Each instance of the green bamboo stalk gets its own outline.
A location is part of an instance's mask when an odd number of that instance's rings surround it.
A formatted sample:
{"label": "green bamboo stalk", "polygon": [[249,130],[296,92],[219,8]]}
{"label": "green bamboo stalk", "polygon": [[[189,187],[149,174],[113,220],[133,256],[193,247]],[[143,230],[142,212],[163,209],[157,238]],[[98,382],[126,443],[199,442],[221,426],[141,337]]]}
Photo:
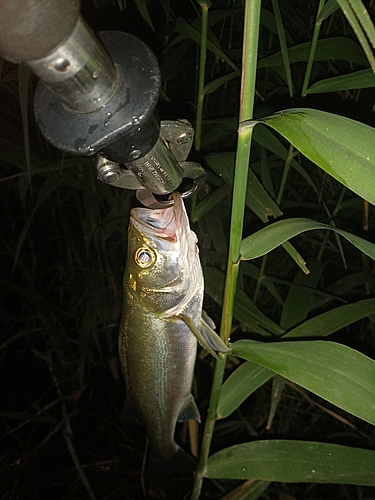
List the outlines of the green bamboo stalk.
{"label": "green bamboo stalk", "polygon": [[[228,263],[224,293],[220,336],[224,341],[228,341],[232,323],[234,298],[237,281],[240,258],[240,246],[242,237],[247,178],[253,127],[239,127],[233,191],[233,195]],[[242,66],[241,92],[239,117],[240,123],[251,119],[253,115],[257,61],[261,0],[246,0],[245,7],[245,15]],[[208,414],[205,426],[197,472],[192,493],[191,500],[198,500],[200,495],[216,418],[218,404],[225,365],[225,357],[216,362]]]}

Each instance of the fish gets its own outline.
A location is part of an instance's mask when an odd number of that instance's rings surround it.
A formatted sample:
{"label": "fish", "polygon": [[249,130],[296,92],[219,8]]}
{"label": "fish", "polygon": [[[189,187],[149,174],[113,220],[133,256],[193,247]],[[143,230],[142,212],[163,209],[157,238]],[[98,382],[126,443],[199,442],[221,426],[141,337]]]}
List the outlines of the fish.
{"label": "fish", "polygon": [[148,470],[152,477],[164,478],[177,472],[192,472],[196,466],[195,460],[181,449],[174,440],[176,422],[191,419],[200,420],[200,414],[191,391],[197,350],[197,339],[214,357],[230,351],[213,329],[210,319],[202,312],[204,282],[196,235],[190,228],[189,220],[181,194],[173,192],[173,204],[160,209],[136,208],[131,210],[128,233],[128,247],[123,286],[123,308],[119,339],[119,353],[126,386],[126,396],[124,411],[127,420],[134,420],[144,425],[148,439]]}

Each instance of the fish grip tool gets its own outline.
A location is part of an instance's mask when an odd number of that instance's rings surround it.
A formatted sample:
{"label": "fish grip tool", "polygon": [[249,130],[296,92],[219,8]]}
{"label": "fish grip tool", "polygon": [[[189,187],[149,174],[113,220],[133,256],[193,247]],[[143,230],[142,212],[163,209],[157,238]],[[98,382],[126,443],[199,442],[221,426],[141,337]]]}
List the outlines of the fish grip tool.
{"label": "fish grip tool", "polygon": [[97,171],[98,177],[101,181],[120,188],[136,190],[136,196],[141,203],[150,208],[162,208],[173,203],[172,196],[165,199],[155,197],[155,195],[166,195],[176,190],[182,183],[185,178],[193,181],[189,187],[182,192],[182,197],[187,198],[200,189],[206,180],[206,172],[198,162],[185,161],[190,151],[193,142],[194,130],[191,124],[186,120],[178,120],[176,121],[161,121],[160,134],[153,148],[145,155],[127,164],[125,169],[117,163],[98,155]]}
{"label": "fish grip tool", "polygon": [[115,187],[136,190],[137,198],[148,208],[159,208],[174,203],[170,197],[166,199],[155,197],[168,195],[179,188],[183,190],[183,179],[191,179],[191,185],[181,194],[187,198],[204,184],[206,173],[200,164],[186,161],[192,145],[194,131],[188,120],[160,121],[156,109],[160,86],[160,72],[156,58],[149,48],[135,36],[119,31],[105,31],[96,36],[80,15],[79,0],[0,0],[0,18],[2,22],[0,33],[0,54],[11,62],[25,62],[39,78],[34,100],[34,114],[41,133],[53,146],[72,155],[85,156],[97,156],[97,175],[100,180]]}

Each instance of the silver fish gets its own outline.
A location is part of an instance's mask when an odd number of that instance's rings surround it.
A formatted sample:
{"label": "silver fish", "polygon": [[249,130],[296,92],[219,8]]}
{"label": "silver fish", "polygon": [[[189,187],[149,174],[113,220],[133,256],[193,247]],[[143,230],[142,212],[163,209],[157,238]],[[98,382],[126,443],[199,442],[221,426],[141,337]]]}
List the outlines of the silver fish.
{"label": "silver fish", "polygon": [[144,424],[149,440],[149,463],[155,470],[168,469],[167,474],[176,472],[179,468],[192,470],[194,462],[191,457],[184,453],[174,440],[176,422],[188,419],[201,420],[191,390],[197,347],[197,338],[214,356],[216,350],[224,352],[229,350],[218,336],[202,318],[202,306],[204,287],[202,270],[199,258],[196,235],[190,228],[189,221],[181,195],[176,192],[173,196],[174,204],[164,209],[135,208],[131,212],[128,235],[128,252],[124,278],[124,298],[122,320],[119,342],[119,350],[127,390],[125,413],[134,413],[137,420]]}

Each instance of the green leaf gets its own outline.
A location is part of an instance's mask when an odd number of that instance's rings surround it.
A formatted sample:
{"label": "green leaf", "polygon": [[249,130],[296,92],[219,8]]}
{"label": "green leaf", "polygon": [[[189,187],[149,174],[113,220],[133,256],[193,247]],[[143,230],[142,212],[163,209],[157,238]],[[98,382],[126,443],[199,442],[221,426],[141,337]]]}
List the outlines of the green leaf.
{"label": "green leaf", "polygon": [[204,94],[206,95],[212,93],[222,86],[230,81],[237,79],[241,76],[241,71],[237,70],[213,80],[204,86]]}
{"label": "green leaf", "polygon": [[309,262],[309,267],[310,273],[307,275],[299,270],[295,277],[292,285],[289,290],[283,306],[280,323],[281,328],[289,329],[306,319],[307,315],[310,310],[312,301],[314,297],[316,288],[320,279],[323,267],[321,261],[310,259]]}
{"label": "green leaf", "polygon": [[298,341],[271,343],[264,343],[246,340],[240,340],[232,344],[232,354],[261,365],[283,376],[346,411],[370,423],[375,424],[375,361],[355,350],[343,345],[327,341]]}
{"label": "green leaf", "polygon": [[[244,291],[237,287],[234,305],[234,315],[243,326],[249,330],[266,336],[275,335],[280,335],[285,332],[275,323],[264,315],[254,304]],[[205,286],[205,290],[211,298],[221,306],[224,287],[225,274],[217,269],[209,266],[204,266]]]}
{"label": "green leaf", "polygon": [[317,336],[322,337],[327,336],[357,321],[369,316],[375,313],[375,299],[364,299],[364,300],[338,307],[312,318],[288,332],[283,337],[283,339],[287,338],[306,337],[312,337]]}
{"label": "green leaf", "polygon": [[[262,7],[261,14],[261,25],[272,33],[277,34],[277,28],[275,15],[265,7]],[[288,23],[284,23],[284,30],[287,42],[290,47],[295,44],[293,37],[290,32],[286,30],[287,25],[292,26]],[[284,10],[283,15],[287,14]],[[303,27],[302,30],[303,32]]]}
{"label": "green leaf", "polygon": [[[282,144],[280,139],[276,137],[274,133],[265,126],[259,124],[254,130],[253,136],[254,140],[258,142],[270,151],[281,158],[286,161],[288,157],[288,149]],[[291,161],[291,166],[301,175],[317,194],[320,192],[318,188],[308,174],[294,158]]]}
{"label": "green leaf", "polygon": [[269,413],[266,426],[266,431],[270,431],[272,427],[273,421],[277,411],[277,409],[281,400],[286,381],[285,378],[279,375],[275,375],[272,380],[271,400]]}
{"label": "green leaf", "polygon": [[[282,213],[277,205],[264,188],[251,168],[248,169],[246,196],[246,205],[264,222],[268,222],[271,217],[279,217]],[[231,187],[233,183],[234,154],[230,152],[221,152],[210,154],[205,156],[206,163],[210,166],[219,177],[221,177],[226,184]],[[302,257],[290,243],[286,241],[284,248],[306,275],[309,271],[306,267],[306,263]]]}
{"label": "green leaf", "polygon": [[[308,158],[344,185],[369,202],[375,204],[375,129],[353,120],[321,111],[305,108],[289,109],[258,121],[268,125],[282,135]],[[249,122],[249,126],[253,126],[253,122]]]}
{"label": "green leaf", "polygon": [[303,232],[315,229],[326,230],[331,230],[339,234],[349,241],[361,251],[370,257],[375,261],[375,245],[357,236],[335,227],[313,221],[308,219],[299,218],[278,221],[264,228],[242,240],[240,249],[241,253],[241,259],[246,260],[254,259],[264,255],[291,238]]}
{"label": "green leaf", "polygon": [[319,81],[313,84],[306,92],[306,94],[315,94],[327,92],[332,92],[346,90],[358,89],[375,87],[375,75],[371,69],[363,69],[365,70],[358,71],[345,75],[341,75]]}
{"label": "green leaf", "polygon": [[275,375],[275,373],[261,366],[251,362],[246,362],[237,368],[224,383],[221,390],[217,413],[217,418],[225,418],[238,408],[253,392]]}
{"label": "green leaf", "polygon": [[192,218],[192,221],[195,222],[201,219],[204,215],[215,207],[229,194],[230,190],[228,184],[223,184],[219,188],[213,191],[208,195],[201,201],[200,201],[195,210],[194,215]]}
{"label": "green leaf", "polygon": [[[347,61],[358,64],[363,66],[367,66],[367,60],[360,47],[355,41],[345,37],[332,37],[318,40],[314,61],[335,60],[340,60]],[[306,42],[301,44],[294,46],[288,48],[289,63],[294,63],[308,60],[311,42]],[[281,51],[263,58],[258,61],[258,69],[269,67],[282,66],[283,62]]]}
{"label": "green leaf", "polygon": [[360,23],[370,42],[373,47],[375,46],[375,28],[370,16],[362,0],[350,0],[350,4],[351,8],[355,14]]}
{"label": "green leaf", "polygon": [[[187,22],[181,17],[178,17],[175,24],[175,30],[183,35],[199,44],[201,40],[200,32]],[[217,57],[226,62],[233,70],[237,70],[237,67],[222,50],[222,49],[209,40],[207,40],[207,49],[211,51]],[[170,46],[175,42],[177,41],[173,41]]]}
{"label": "green leaf", "polygon": [[316,21],[321,23],[321,22],[326,19],[335,12],[339,9],[339,5],[337,4],[337,0],[328,0],[324,7],[320,13]]}
{"label": "green leaf", "polygon": [[226,255],[227,251],[227,246],[228,242],[227,239],[227,235],[224,229],[221,218],[217,216],[217,211],[211,210],[205,216],[206,231],[210,234],[215,251],[222,255]]}
{"label": "green leaf", "polygon": [[271,0],[275,16],[275,17],[280,45],[282,58],[289,92],[289,95],[292,99],[293,95],[293,85],[290,66],[288,50],[286,40],[286,36],[282,16],[280,10],[279,4],[277,0]]}
{"label": "green leaf", "polygon": [[351,25],[361,45],[374,72],[375,72],[375,59],[372,52],[372,48],[367,38],[368,37],[374,47],[375,41],[375,32],[374,27],[369,17],[366,9],[361,0],[351,0],[350,2],[347,0],[336,0]]}
{"label": "green leaf", "polygon": [[[249,167],[248,172],[248,181],[246,195],[246,203],[263,222],[268,222],[270,217],[279,217],[282,213],[277,205],[274,201],[268,194],[251,169]],[[232,186],[233,184],[234,165],[235,157],[234,153],[230,152],[222,152],[218,153],[213,153],[205,156],[205,160],[207,164],[217,175],[221,177],[228,186]]]}
{"label": "green leaf", "polygon": [[353,484],[369,486],[375,486],[375,451],[319,442],[279,440],[264,440],[248,443],[240,444],[223,449],[209,458],[205,476],[212,478],[249,479],[259,479],[267,481],[288,482],[296,482]]}
{"label": "green leaf", "polygon": [[155,31],[148,9],[146,0],[135,0],[136,5],[139,11],[139,12],[146,23],[150,26],[153,31]]}
{"label": "green leaf", "polygon": [[208,23],[210,27],[224,20],[228,22],[230,18],[237,16],[239,17],[238,22],[243,23],[243,15],[244,13],[243,8],[232,8],[216,9],[215,5],[215,9],[209,11],[209,23]]}

